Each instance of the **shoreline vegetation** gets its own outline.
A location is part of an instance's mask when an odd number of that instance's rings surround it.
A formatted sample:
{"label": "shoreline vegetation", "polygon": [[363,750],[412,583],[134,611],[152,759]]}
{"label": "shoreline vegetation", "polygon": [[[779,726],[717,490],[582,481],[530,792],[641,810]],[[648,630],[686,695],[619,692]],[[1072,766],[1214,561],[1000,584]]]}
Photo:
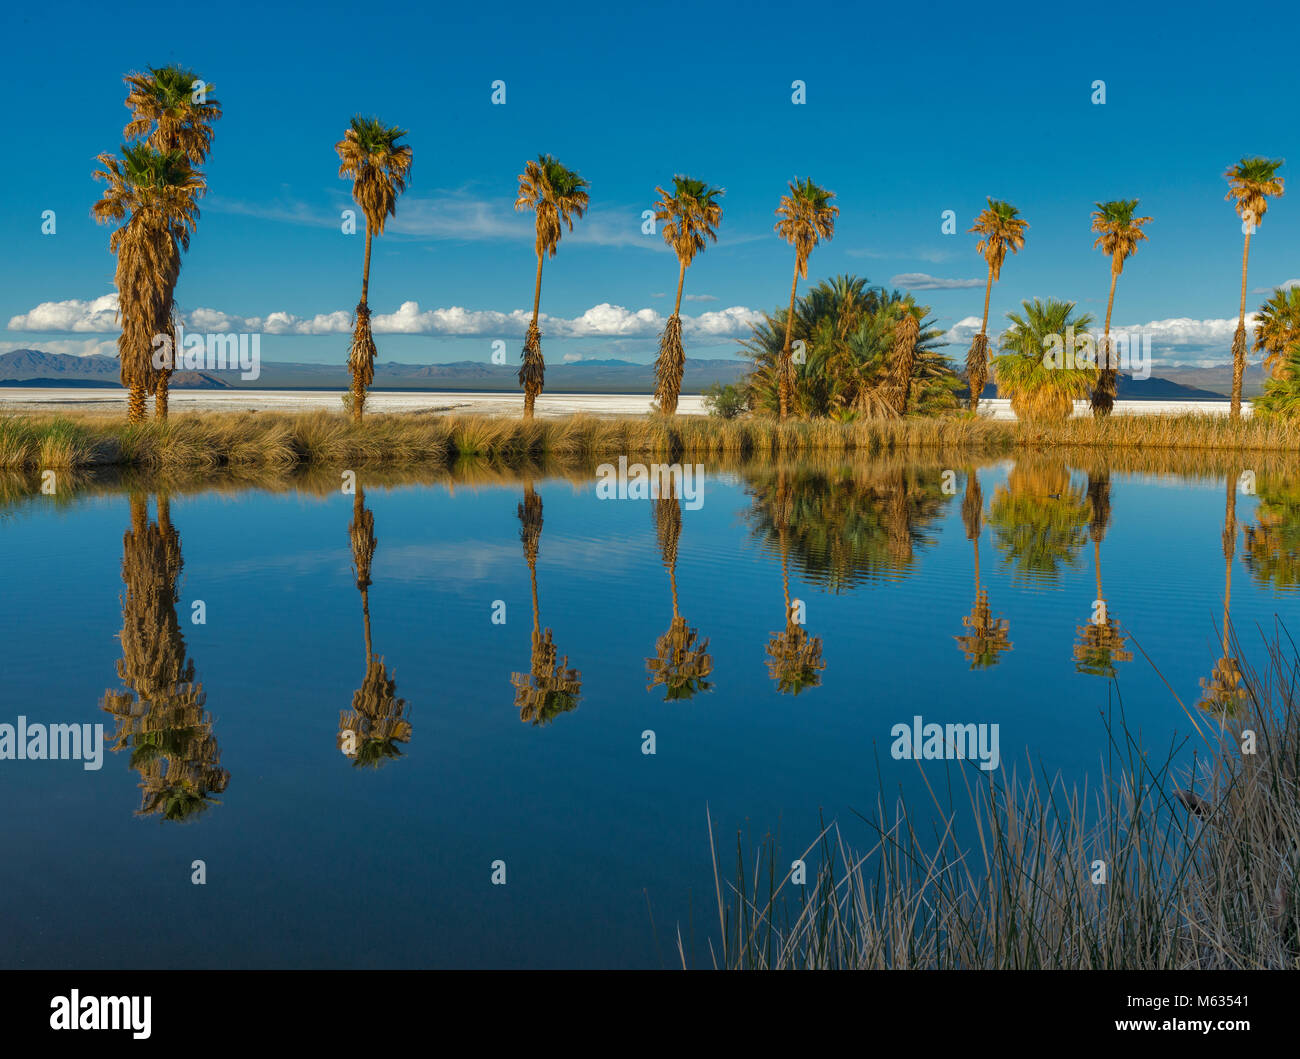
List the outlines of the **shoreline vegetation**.
{"label": "shoreline vegetation", "polygon": [[[1103,716],[1108,735],[1102,782],[1092,790],[1068,787],[1032,764],[982,774],[970,761],[924,773],[929,807],[879,801],[871,814],[857,814],[873,836],[870,848],[856,851],[832,821],[799,857],[808,861],[806,886],[795,886],[771,836],[749,851],[738,835],[734,876],[719,866],[719,849],[710,819],[719,937],[710,957],[714,967],[733,969],[1293,969],[1300,965],[1300,885],[1297,881],[1300,807],[1294,795],[1300,776],[1300,655],[1284,626],[1264,635],[1267,657],[1262,672],[1242,665],[1242,697],[1237,711],[1217,717],[1184,709],[1198,735],[1150,756],[1127,725],[1117,687]],[[1189,745],[1197,753],[1186,769],[1174,764]],[[678,951],[683,967],[690,964],[679,932]]]}
{"label": "shoreline vegetation", "polygon": [[1078,418],[1043,425],[995,421],[964,414],[941,417],[851,421],[661,416],[596,417],[583,415],[550,419],[402,414],[368,416],[362,426],[344,414],[319,411],[307,413],[201,412],[133,424],[104,413],[59,414],[31,413],[0,416],[0,470],[19,471],[129,467],[145,469],[293,468],[305,465],[444,465],[472,457],[505,464],[546,461],[577,462],[623,455],[694,461],[720,458],[769,459],[822,454],[869,456],[955,452],[1011,455],[1025,450],[1088,449],[1110,452],[1295,453],[1300,450],[1300,424],[1274,417],[1239,420],[1199,413],[1167,416]]}

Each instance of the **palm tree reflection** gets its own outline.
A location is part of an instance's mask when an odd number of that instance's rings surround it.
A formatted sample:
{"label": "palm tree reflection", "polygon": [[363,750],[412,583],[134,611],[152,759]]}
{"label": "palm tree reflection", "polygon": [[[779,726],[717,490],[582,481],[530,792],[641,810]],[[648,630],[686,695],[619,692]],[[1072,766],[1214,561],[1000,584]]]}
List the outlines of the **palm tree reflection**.
{"label": "palm tree reflection", "polygon": [[770,513],[776,528],[781,559],[785,605],[785,627],[783,631],[772,633],[767,648],[767,666],[770,677],[775,681],[779,693],[796,695],[808,688],[817,687],[821,681],[820,672],[826,668],[822,655],[822,641],[820,637],[810,637],[797,619],[797,608],[792,605],[789,589],[788,554],[788,532],[793,509],[793,495],[788,475],[783,469],[779,473]]}
{"label": "palm tree reflection", "polygon": [[168,497],[158,494],[158,521],[149,522],[147,493],[130,494],[131,525],[123,537],[122,577],[127,591],[122,598],[123,626],[120,638],[123,656],[116,669],[127,690],[106,692],[100,706],[117,719],[111,750],[130,750],[130,767],[141,775],[142,802],[137,816],[160,815],[164,820],[183,821],[197,817],[226,789],[230,772],[220,767],[220,752],[205,705],[206,696],[201,683],[195,682],[195,666],[188,658],[177,614],[177,583],[183,564],[179,535],[171,523]]}
{"label": "palm tree reflection", "polygon": [[656,640],[656,656],[645,661],[649,678],[647,691],[661,685],[665,687],[665,701],[691,698],[699,692],[711,690],[712,685],[707,679],[713,668],[713,661],[708,652],[709,641],[706,637],[697,647],[698,630],[690,627],[679,612],[676,570],[678,546],[682,528],[681,506],[677,496],[675,479],[665,478],[660,496],[654,500],[653,516],[663,564],[669,573],[673,612],[669,629]]}
{"label": "palm tree reflection", "polygon": [[548,724],[561,714],[574,710],[578,705],[581,689],[581,672],[568,667],[567,656],[560,657],[553,641],[551,628],[542,629],[540,622],[536,565],[543,522],[543,508],[541,499],[530,480],[525,486],[524,499],[516,511],[521,524],[520,538],[530,573],[533,623],[531,642],[531,667],[528,673],[512,673],[510,680],[515,690],[514,702],[522,722],[537,726]]}
{"label": "palm tree reflection", "polygon": [[1198,704],[1203,711],[1223,716],[1231,716],[1246,698],[1239,662],[1231,655],[1230,610],[1232,561],[1234,556],[1237,530],[1235,505],[1237,480],[1229,474],[1226,483],[1225,512],[1221,539],[1224,558],[1224,593],[1221,644],[1222,655],[1215,665],[1209,678],[1203,678],[1200,682],[1202,697]]}
{"label": "palm tree reflection", "polygon": [[373,652],[369,598],[371,566],[377,543],[372,512],[365,505],[364,491],[359,485],[354,495],[353,516],[349,531],[356,583],[362,600],[366,671],[361,687],[353,694],[351,711],[341,711],[337,744],[344,754],[353,759],[354,767],[378,767],[388,760],[402,756],[398,744],[410,742],[413,726],[405,716],[406,702],[396,695],[395,680],[388,675],[383,658]]}
{"label": "palm tree reflection", "polygon": [[1096,580],[1094,614],[1089,623],[1077,627],[1076,632],[1079,638],[1074,645],[1076,671],[1111,678],[1116,675],[1116,662],[1131,661],[1133,654],[1125,649],[1126,637],[1121,633],[1118,621],[1111,616],[1103,594],[1100,546],[1109,524],[1111,515],[1109,471],[1103,470],[1088,474],[1087,496],[1090,508],[1089,533],[1094,546],[1094,563]]}
{"label": "palm tree reflection", "polygon": [[1001,654],[1013,648],[1009,638],[1009,621],[1003,618],[993,619],[987,591],[981,584],[979,545],[983,524],[983,497],[976,470],[972,466],[966,472],[966,485],[961,512],[967,538],[972,544],[974,559],[975,585],[975,599],[971,614],[963,618],[963,625],[971,631],[967,635],[954,637],[966,656],[972,670],[992,667],[1000,661]]}

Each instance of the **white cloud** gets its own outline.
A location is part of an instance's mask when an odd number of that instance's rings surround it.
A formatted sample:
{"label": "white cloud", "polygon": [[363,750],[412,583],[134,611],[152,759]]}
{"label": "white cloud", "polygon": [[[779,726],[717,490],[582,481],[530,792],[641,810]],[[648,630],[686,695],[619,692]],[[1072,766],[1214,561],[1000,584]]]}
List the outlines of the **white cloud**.
{"label": "white cloud", "polygon": [[[531,315],[529,310],[518,309],[507,312],[468,309],[458,306],[422,310],[418,301],[405,301],[392,313],[374,313],[371,324],[375,333],[461,337],[485,335],[523,337]],[[282,310],[263,316],[243,316],[201,306],[181,315],[184,327],[193,332],[239,332],[284,335],[326,335],[351,333],[353,315],[344,309],[304,318]],[[666,317],[652,308],[635,310],[603,302],[570,319],[542,314],[539,321],[544,334],[566,338],[646,338],[656,336],[665,325]],[[109,295],[90,301],[47,302],[9,320],[9,331],[44,334],[91,332],[114,333],[119,330],[114,318],[116,295]],[[748,334],[750,323],[761,315],[742,306],[735,306],[683,318],[683,329],[688,333],[717,337],[734,337]]]}
{"label": "white cloud", "polygon": [[88,301],[74,299],[65,301],[41,303],[27,313],[11,317],[8,326],[8,330],[36,333],[79,333],[83,332],[116,333],[119,329],[116,317],[118,300],[116,292]]}
{"label": "white cloud", "polygon": [[981,279],[947,279],[934,277],[925,273],[902,273],[891,278],[887,285],[891,287],[920,291],[931,290],[964,289],[981,286],[985,281]]}
{"label": "white cloud", "polygon": [[705,294],[688,294],[683,294],[683,300],[694,302],[712,302],[718,300],[716,296]]}
{"label": "white cloud", "polygon": [[1250,292],[1253,294],[1262,294],[1271,295],[1275,289],[1280,289],[1286,291],[1300,286],[1300,279],[1289,279],[1273,287],[1261,287],[1255,288]]}

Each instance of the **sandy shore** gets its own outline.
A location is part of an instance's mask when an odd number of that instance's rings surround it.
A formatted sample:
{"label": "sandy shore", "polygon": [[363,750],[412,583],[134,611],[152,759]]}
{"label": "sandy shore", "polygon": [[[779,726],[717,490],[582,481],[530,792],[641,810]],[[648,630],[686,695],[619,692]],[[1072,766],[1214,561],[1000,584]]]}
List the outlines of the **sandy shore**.
{"label": "sandy shore", "polygon": [[[340,391],[173,390],[169,396],[172,411],[271,411],[342,410]],[[403,391],[372,391],[367,400],[367,411],[394,413],[514,415],[522,413],[523,395],[494,392],[426,393]],[[126,393],[116,389],[56,387],[46,388],[0,387],[0,412],[24,410],[51,411],[70,410],[126,412]],[[649,395],[543,393],[537,400],[536,413],[540,416],[555,417],[581,413],[593,415],[637,415],[649,413],[652,399]],[[1225,401],[1116,401],[1115,415],[1175,414],[1190,412],[1227,415],[1230,405]],[[1007,400],[984,400],[980,406],[995,420],[1015,420]],[[706,414],[701,395],[683,395],[677,412],[684,415]],[[1075,415],[1088,415],[1088,403],[1082,400],[1075,405]],[[1250,415],[1249,403],[1244,404],[1243,415]]]}

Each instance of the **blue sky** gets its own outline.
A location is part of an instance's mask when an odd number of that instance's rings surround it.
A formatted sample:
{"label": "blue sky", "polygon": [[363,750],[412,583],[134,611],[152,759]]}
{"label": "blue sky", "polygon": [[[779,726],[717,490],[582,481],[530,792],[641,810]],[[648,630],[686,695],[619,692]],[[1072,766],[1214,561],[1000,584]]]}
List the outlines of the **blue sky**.
{"label": "blue sky", "polygon": [[[591,181],[592,209],[545,267],[542,301],[546,357],[650,359],[676,282],[676,264],[660,237],[641,234],[641,213],[676,172],[726,187],[720,239],[688,271],[684,309],[688,356],[731,356],[751,314],[774,309],[788,295],[793,251],[773,234],[773,211],[790,178],[809,176],[836,192],[841,212],[834,240],[813,253],[810,281],[844,271],[911,288],[958,341],[981,308],[985,270],[968,229],[987,194],[1014,202],[1030,224],[1025,250],[1007,263],[992,300],[994,326],[1025,297],[1063,297],[1104,315],[1109,263],[1092,245],[1088,216],[1097,199],[1140,197],[1150,236],[1119,281],[1114,326],[1150,328],[1157,363],[1225,362],[1235,320],[1242,235],[1221,174],[1242,155],[1261,154],[1298,163],[1294,42],[1300,16],[1280,5],[1242,27],[1219,7],[1095,3],[1069,10],[1041,5],[846,5],[662,4],[647,12],[573,2],[560,10],[506,2],[445,8],[375,2],[356,5],[172,7],[161,25],[156,7],[50,3],[3,15],[8,47],[1,77],[10,141],[31,155],[0,168],[5,241],[0,288],[0,351],[24,346],[72,353],[113,352],[109,231],[90,220],[96,154],[120,149],[126,72],[178,61],[213,82],[224,110],[206,169],[210,188],[177,291],[192,330],[261,330],[266,361],[345,361],[348,314],[358,300],[363,239],[339,231],[350,197],[333,149],[353,112],[373,114],[409,130],[413,180],[373,257],[371,295],[381,361],[487,360],[498,338],[516,359],[534,276],[531,221],[511,209],[523,161],[549,151]],[[1272,204],[1251,249],[1251,308],[1275,286],[1300,278],[1300,187]],[[956,211],[958,234],[940,234],[942,211]],[[41,234],[42,210],[56,211],[57,234]],[[491,104],[492,81],[506,81],[506,105]],[[791,103],[793,80],[806,82],[807,104]],[[1090,102],[1095,79],[1106,81],[1106,104]]]}

